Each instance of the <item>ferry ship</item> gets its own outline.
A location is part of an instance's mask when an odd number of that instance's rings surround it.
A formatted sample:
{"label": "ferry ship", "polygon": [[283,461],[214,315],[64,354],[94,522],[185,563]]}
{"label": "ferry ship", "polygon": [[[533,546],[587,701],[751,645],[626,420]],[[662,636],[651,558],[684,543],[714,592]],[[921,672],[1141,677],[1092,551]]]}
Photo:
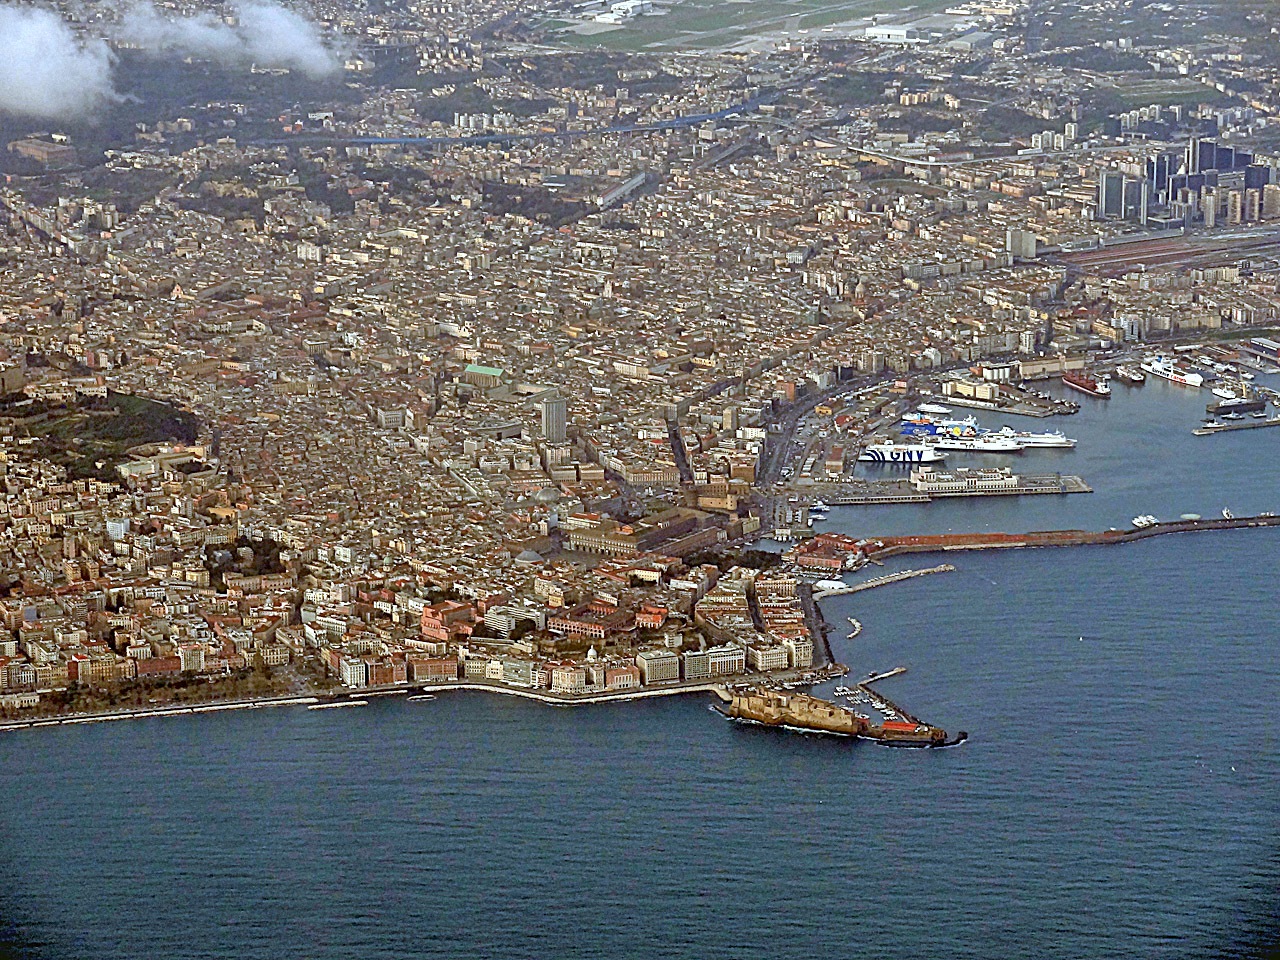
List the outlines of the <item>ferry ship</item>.
{"label": "ferry ship", "polygon": [[1074,371],[1068,371],[1062,375],[1062,381],[1069,387],[1092,396],[1102,398],[1108,397],[1111,391],[1107,378],[1104,377],[1100,380],[1095,380],[1089,377],[1082,372]]}
{"label": "ferry ship", "polygon": [[940,450],[980,453],[1020,453],[1024,448],[1023,444],[1012,438],[987,434],[979,436],[951,436],[940,434],[932,441],[932,445]]}
{"label": "ferry ship", "polygon": [[946,416],[951,414],[952,410],[947,407],[935,404],[924,403],[917,406],[917,410],[923,414]]}
{"label": "ferry ship", "polygon": [[1016,431],[1011,427],[1006,425],[999,430],[991,433],[986,436],[1011,439],[1025,447],[1071,449],[1076,445],[1076,440],[1065,436],[1061,431],[1038,433],[1023,431]]}
{"label": "ferry ship", "polygon": [[977,436],[981,431],[978,421],[972,416],[961,419],[941,419],[931,416],[914,415],[905,417],[901,433],[905,436],[933,436],[938,435]]}
{"label": "ferry ship", "polygon": [[943,460],[946,455],[931,444],[915,443],[896,443],[891,440],[870,444],[857,459],[861,462],[884,463],[925,463]]}
{"label": "ferry ship", "polygon": [[1185,371],[1177,367],[1172,360],[1164,357],[1156,357],[1142,362],[1141,367],[1146,372],[1178,384],[1195,388],[1201,387],[1204,383],[1204,377],[1199,373]]}

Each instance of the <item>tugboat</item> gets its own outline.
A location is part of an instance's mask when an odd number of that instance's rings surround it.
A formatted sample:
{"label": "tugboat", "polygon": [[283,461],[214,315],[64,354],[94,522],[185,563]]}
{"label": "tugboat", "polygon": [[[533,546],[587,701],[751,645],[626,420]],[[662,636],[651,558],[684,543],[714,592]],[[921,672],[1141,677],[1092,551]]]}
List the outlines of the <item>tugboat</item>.
{"label": "tugboat", "polygon": [[1122,364],[1116,368],[1116,375],[1122,379],[1132,384],[1141,384],[1145,382],[1145,373],[1140,369],[1126,364]]}
{"label": "tugboat", "polygon": [[1062,375],[1062,381],[1069,387],[1092,396],[1100,398],[1106,398],[1111,394],[1108,378],[1104,377],[1099,380],[1094,380],[1081,371],[1068,371]]}

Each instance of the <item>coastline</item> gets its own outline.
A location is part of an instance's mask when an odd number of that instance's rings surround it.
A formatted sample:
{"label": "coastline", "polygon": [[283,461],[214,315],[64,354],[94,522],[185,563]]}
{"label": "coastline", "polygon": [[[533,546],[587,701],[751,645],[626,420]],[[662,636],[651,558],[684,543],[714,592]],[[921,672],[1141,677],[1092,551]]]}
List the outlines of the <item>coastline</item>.
{"label": "coastline", "polygon": [[[369,697],[384,697],[392,694],[435,693],[456,691],[492,693],[529,699],[549,705],[570,707],[639,700],[679,695],[713,692],[725,682],[737,682],[743,679],[741,675],[647,688],[576,695],[565,695],[527,688],[472,681],[451,681],[384,688],[346,688],[340,693],[308,694],[286,697],[269,697],[212,703],[193,706],[163,706],[60,717],[50,716],[0,722],[0,732],[37,728],[125,720],[289,706],[308,706],[343,702]],[[777,675],[762,673],[761,677],[776,679]]]}
{"label": "coastline", "polygon": [[[161,706],[66,716],[46,716],[0,722],[0,732],[55,726],[289,706],[308,706],[370,696],[384,696],[396,693],[470,691],[518,697],[553,706],[572,707],[699,693],[713,693],[726,682],[742,681],[743,674],[653,687],[573,695],[474,680],[463,680],[385,687],[343,689],[340,693],[322,692],[226,701],[197,705]],[[894,544],[876,551],[875,557],[971,550],[1010,549],[1049,546],[1092,546],[1122,544],[1175,533],[1280,526],[1280,516],[1262,516],[1223,519],[1177,521],[1123,531],[1044,531],[1018,535],[1002,534],[960,535],[966,542],[923,542]],[[829,641],[830,625],[820,599],[807,585],[802,597],[811,626],[815,628],[815,647],[825,655],[826,663],[814,668],[819,681],[848,672],[837,663]],[[769,680],[791,679],[792,671],[758,675]]]}
{"label": "coastline", "polygon": [[321,702],[321,698],[316,695],[307,694],[284,697],[268,697],[226,701],[197,705],[161,706],[87,714],[76,714],[61,717],[53,716],[34,717],[28,720],[0,721],[0,732],[41,727],[74,725],[90,723],[219,712],[237,710],[309,705]]}

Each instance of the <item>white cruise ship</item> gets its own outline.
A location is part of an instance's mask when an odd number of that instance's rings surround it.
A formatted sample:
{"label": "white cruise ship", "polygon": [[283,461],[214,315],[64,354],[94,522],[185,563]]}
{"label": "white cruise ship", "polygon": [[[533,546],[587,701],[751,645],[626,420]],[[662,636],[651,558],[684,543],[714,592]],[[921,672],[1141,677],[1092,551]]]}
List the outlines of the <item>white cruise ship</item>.
{"label": "white cruise ship", "polygon": [[946,454],[938,450],[933,444],[913,443],[896,443],[891,440],[870,444],[857,459],[862,462],[883,463],[926,463],[939,461],[945,458]]}
{"label": "white cruise ship", "polygon": [[1177,367],[1171,359],[1164,357],[1156,357],[1142,362],[1141,369],[1151,374],[1181,385],[1199,388],[1204,384],[1204,378],[1200,373],[1185,371]]}
{"label": "white cruise ship", "polygon": [[940,434],[931,442],[936,448],[942,450],[978,453],[1012,453],[1021,452],[1026,446],[1020,442],[1011,438],[990,434],[978,436],[953,436],[945,434]]}
{"label": "white cruise ship", "polygon": [[999,430],[988,434],[989,437],[999,437],[1013,440],[1025,447],[1052,448],[1061,448],[1065,449],[1074,448],[1077,440],[1065,436],[1061,431],[1038,433],[1023,431],[1016,431],[1011,427],[1006,425]]}

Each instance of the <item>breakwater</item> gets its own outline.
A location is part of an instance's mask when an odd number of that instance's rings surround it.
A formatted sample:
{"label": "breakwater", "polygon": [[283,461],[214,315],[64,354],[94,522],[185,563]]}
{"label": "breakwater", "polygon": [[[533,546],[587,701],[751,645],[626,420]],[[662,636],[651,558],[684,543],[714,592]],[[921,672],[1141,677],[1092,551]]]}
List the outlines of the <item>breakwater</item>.
{"label": "breakwater", "polygon": [[1101,545],[1129,543],[1164,535],[1260,527],[1280,527],[1280,517],[1269,513],[1256,516],[1215,519],[1183,520],[1159,523],[1146,527],[1100,531],[1071,530],[1037,531],[1019,534],[999,533],[945,534],[873,538],[867,548],[868,557],[880,559],[891,556],[922,553],[1038,547]]}
{"label": "breakwater", "polygon": [[916,570],[907,570],[888,574],[855,584],[831,588],[814,594],[814,600],[820,600],[833,596],[851,594],[886,585],[932,574],[955,571],[955,567],[950,564],[943,564],[936,567]]}

